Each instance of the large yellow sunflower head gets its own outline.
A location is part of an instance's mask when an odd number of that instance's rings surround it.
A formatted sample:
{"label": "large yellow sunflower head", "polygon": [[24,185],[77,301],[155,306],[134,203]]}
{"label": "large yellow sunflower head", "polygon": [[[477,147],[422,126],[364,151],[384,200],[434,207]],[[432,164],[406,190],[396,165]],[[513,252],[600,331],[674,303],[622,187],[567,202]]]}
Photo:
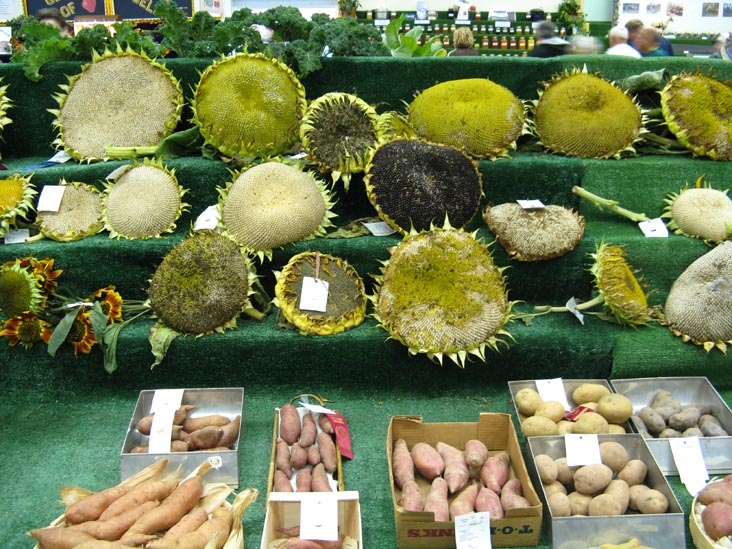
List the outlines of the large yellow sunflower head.
{"label": "large yellow sunflower head", "polygon": [[25,178],[16,173],[6,178],[0,180],[0,237],[4,237],[5,233],[16,226],[16,218],[25,216],[33,210],[33,201],[37,192],[30,182],[30,178]]}

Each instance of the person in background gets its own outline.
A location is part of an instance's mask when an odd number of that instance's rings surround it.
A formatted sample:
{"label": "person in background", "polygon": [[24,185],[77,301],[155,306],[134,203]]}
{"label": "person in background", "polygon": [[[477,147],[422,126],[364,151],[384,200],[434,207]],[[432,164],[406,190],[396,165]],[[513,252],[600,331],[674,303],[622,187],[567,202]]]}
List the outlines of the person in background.
{"label": "person in background", "polygon": [[570,53],[581,54],[596,54],[601,52],[603,48],[602,42],[598,39],[594,37],[583,35],[575,35],[570,39],[571,49]]}
{"label": "person in background", "polygon": [[57,28],[60,30],[61,36],[72,36],[72,28],[64,18],[59,9],[55,8],[42,8],[36,12],[36,19],[41,22],[48,24]]}
{"label": "person in background", "polygon": [[723,33],[716,39],[714,47],[714,52],[708,57],[716,59],[732,60],[732,38],[729,33]]}
{"label": "person in background", "polygon": [[455,48],[448,53],[448,56],[479,56],[480,52],[474,47],[474,37],[469,27],[465,26],[461,26],[455,30],[453,39]]}
{"label": "person in background", "polygon": [[537,44],[534,49],[528,52],[529,57],[549,58],[566,54],[571,52],[570,44],[565,40],[556,35],[556,26],[550,21],[545,20],[539,23],[536,29],[537,40]]}
{"label": "person in background", "polygon": [[643,57],[652,57],[667,56],[667,53],[660,47],[660,32],[656,29],[651,27],[647,27],[640,30],[636,39],[635,44]]}
{"label": "person in background", "polygon": [[[644,27],[644,23],[639,19],[632,19],[626,22],[625,26],[628,31],[628,44],[637,49],[636,41],[639,33]],[[659,33],[659,45],[666,56],[673,56],[675,55],[670,41]]]}
{"label": "person in background", "polygon": [[610,29],[608,34],[609,48],[604,52],[609,55],[617,55],[637,58],[641,58],[641,53],[637,50],[628,44],[628,31],[626,27],[620,25],[616,25]]}

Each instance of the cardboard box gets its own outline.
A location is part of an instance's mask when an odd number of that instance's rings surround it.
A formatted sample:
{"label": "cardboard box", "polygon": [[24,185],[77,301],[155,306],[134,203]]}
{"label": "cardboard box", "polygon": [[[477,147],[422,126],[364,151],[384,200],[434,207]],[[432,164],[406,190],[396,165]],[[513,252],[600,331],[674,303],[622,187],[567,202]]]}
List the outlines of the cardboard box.
{"label": "cardboard box", "polygon": [[243,408],[244,388],[194,388],[184,390],[181,404],[192,404],[197,408],[189,413],[187,417],[196,417],[214,414],[220,414],[233,419],[238,415],[242,416],[239,435],[232,449],[220,451],[200,451],[157,453],[130,453],[134,447],[147,444],[149,437],[141,434],[136,427],[140,419],[150,414],[151,406],[155,391],[151,390],[141,391],[128,427],[121,452],[121,479],[124,480],[156,461],[164,458],[168,460],[168,470],[172,471],[181,466],[184,477],[206,461],[210,462],[213,466],[206,476],[208,482],[222,482],[234,487],[238,487],[239,478],[238,467],[238,451],[242,437],[244,421]]}
{"label": "cardboard box", "polygon": [[[478,422],[424,423],[420,416],[396,416],[391,418],[386,441],[389,471],[397,534],[397,544],[400,549],[447,549],[456,548],[454,522],[435,522],[433,513],[406,511],[396,503],[401,495],[395,484],[392,469],[392,455],[394,441],[404,438],[410,450],[416,442],[425,442],[434,445],[440,441],[462,449],[468,440],[477,439],[483,442],[489,450],[490,455],[503,451],[507,452],[511,459],[511,478],[520,478],[524,495],[533,506],[529,508],[508,510],[505,519],[491,520],[491,542],[493,547],[530,546],[539,544],[542,521],[542,505],[529,477],[510,414],[481,413]],[[429,488],[429,482],[415,474],[425,496]]]}
{"label": "cardboard box", "polygon": [[[312,493],[299,493],[272,492],[268,497],[263,533],[261,540],[260,549],[269,549],[275,540],[281,540],[285,536],[278,530],[283,528],[288,529],[300,526],[301,506],[306,503],[309,498],[322,496],[324,494]],[[347,544],[343,545],[344,549],[362,549],[362,532],[359,497],[359,491],[342,491],[326,494],[338,499],[338,533],[348,537]]]}

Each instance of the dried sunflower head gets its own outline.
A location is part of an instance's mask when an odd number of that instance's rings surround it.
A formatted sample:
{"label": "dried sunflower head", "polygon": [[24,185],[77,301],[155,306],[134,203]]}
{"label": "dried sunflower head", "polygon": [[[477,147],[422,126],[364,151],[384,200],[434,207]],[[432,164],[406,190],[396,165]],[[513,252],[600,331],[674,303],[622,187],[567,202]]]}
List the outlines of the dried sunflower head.
{"label": "dried sunflower head", "polygon": [[703,346],[706,351],[716,348],[726,353],[727,344],[732,342],[732,242],[721,243],[689,265],[673,284],[671,288],[665,304],[665,323],[672,332],[686,342],[690,342]]}
{"label": "dried sunflower head", "polygon": [[102,193],[94,186],[79,182],[67,182],[63,179],[59,184],[64,187],[64,192],[58,211],[38,211],[36,223],[42,235],[53,240],[64,242],[76,241],[99,232],[104,228]]}
{"label": "dried sunflower head", "polygon": [[471,156],[477,158],[494,158],[506,154],[508,149],[515,148],[515,142],[525,130],[526,116],[524,105],[510,90],[487,79],[475,78],[454,80],[440,83],[424,90],[414,98],[408,108],[409,123],[422,139],[462,149]]}
{"label": "dried sunflower head", "polygon": [[582,238],[585,224],[584,218],[574,211],[560,206],[550,205],[543,208],[527,209],[516,203],[506,203],[486,207],[483,213],[483,219],[512,259],[531,262],[551,259],[562,256],[575,248]]}
{"label": "dried sunflower head", "polygon": [[[336,334],[360,325],[365,318],[366,302],[365,290],[362,279],[353,267],[343,259],[317,252],[303,252],[292,257],[281,272],[276,273],[275,298],[274,302],[280,309],[285,319],[304,333],[320,335]],[[301,301],[305,276],[328,283],[326,311],[318,311],[301,308]]]}
{"label": "dried sunflower head", "polygon": [[717,242],[729,239],[732,235],[732,201],[727,194],[728,190],[720,191],[712,188],[708,185],[702,186],[703,175],[697,181],[697,185],[691,188],[687,186],[676,193],[670,193],[665,200],[666,204],[665,210],[661,217],[669,219],[668,225],[675,233],[711,241]]}
{"label": "dried sunflower head", "polygon": [[233,181],[220,191],[221,223],[226,232],[248,251],[255,253],[262,259],[266,256],[271,257],[273,249],[304,239],[324,235],[327,227],[332,226],[331,220],[335,215],[332,211],[333,203],[332,196],[323,183],[312,174],[281,162],[271,161],[249,167],[235,175]]}
{"label": "dried sunflower head", "polygon": [[37,192],[34,187],[30,182],[30,178],[25,178],[16,173],[10,176],[0,180],[0,237],[4,237],[6,232],[16,227],[16,218],[23,217],[33,210],[33,202]]}
{"label": "dried sunflower head", "polygon": [[664,118],[669,128],[679,142],[697,155],[719,160],[732,160],[732,88],[709,77],[698,74],[679,73],[673,77],[661,92],[661,105]]}
{"label": "dried sunflower head", "polygon": [[644,114],[632,98],[612,83],[598,76],[589,74],[584,70],[575,70],[556,75],[552,80],[543,83],[544,89],[539,91],[539,99],[534,102],[533,113],[533,129],[543,145],[551,152],[583,158],[603,158],[618,157],[625,151],[632,151],[633,144],[640,138],[644,125]]}
{"label": "dried sunflower head", "polygon": [[463,367],[469,353],[485,361],[485,347],[495,349],[510,336],[503,328],[512,317],[511,310],[513,304],[508,298],[503,270],[494,264],[487,246],[470,233],[447,226],[409,235],[393,249],[378,278],[376,292],[371,298],[374,304],[374,316],[391,337],[408,347],[410,354],[422,353],[441,363],[444,355]]}
{"label": "dried sunflower head", "polygon": [[[56,117],[54,125],[58,130],[58,137],[53,143],[77,160],[93,161],[106,158],[105,147],[140,147],[157,145],[175,130],[183,108],[184,99],[180,83],[166,67],[153,61],[143,53],[138,53],[128,48],[125,52],[120,49],[115,53],[108,50],[101,55],[93,51],[91,63],[84,66],[80,73],[70,78],[68,84],[61,86],[62,92],[54,96],[60,107],[51,111]],[[143,98],[130,90],[145,90]]]}
{"label": "dried sunflower head", "polygon": [[146,159],[141,163],[134,163],[128,166],[119,174],[112,184],[108,184],[103,198],[103,210],[105,221],[105,227],[110,233],[111,238],[143,239],[156,238],[162,234],[175,231],[177,219],[188,209],[189,205],[183,202],[182,198],[186,191],[179,185],[175,176],[175,170],[169,170],[162,163]]}
{"label": "dried sunflower head", "polygon": [[150,307],[165,326],[184,334],[202,335],[235,327],[237,317],[249,303],[254,276],[252,268],[239,247],[231,238],[213,231],[196,231],[173,248],[164,258],[152,277],[148,291]]}
{"label": "dried sunflower head", "polygon": [[405,235],[413,229],[417,231],[427,230],[434,224],[443,223],[446,217],[452,227],[462,228],[472,219],[479,208],[482,195],[482,177],[476,163],[460,150],[450,146],[430,143],[419,140],[396,140],[380,145],[370,159],[364,180],[368,197],[380,217],[396,230]]}

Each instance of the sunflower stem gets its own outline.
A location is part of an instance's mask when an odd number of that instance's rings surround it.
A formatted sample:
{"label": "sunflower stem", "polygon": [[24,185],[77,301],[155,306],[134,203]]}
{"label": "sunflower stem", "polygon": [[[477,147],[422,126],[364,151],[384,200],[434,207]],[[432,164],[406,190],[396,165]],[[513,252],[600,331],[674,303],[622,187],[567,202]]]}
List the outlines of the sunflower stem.
{"label": "sunflower stem", "polygon": [[631,220],[635,222],[649,221],[650,219],[643,213],[637,213],[624,208],[620,206],[617,201],[603,198],[579,186],[575,186],[571,189],[573,193],[580,197],[588,200],[601,210],[605,208]]}
{"label": "sunflower stem", "polygon": [[[604,299],[602,295],[598,295],[591,300],[576,305],[574,310],[580,311],[584,311],[604,302]],[[534,309],[537,313],[568,312],[570,310],[565,306],[552,306],[547,305],[543,306],[535,306]]]}
{"label": "sunflower stem", "polygon": [[643,140],[650,142],[669,148],[680,148],[685,150],[683,151],[687,151],[688,149],[679,143],[680,142],[676,139],[665,137],[652,132],[648,132],[643,134]]}
{"label": "sunflower stem", "polygon": [[36,242],[37,242],[46,238],[44,234],[41,232],[39,233],[26,239],[25,239],[24,243],[29,244]]}
{"label": "sunflower stem", "polygon": [[134,159],[141,156],[154,156],[157,150],[157,146],[135,147],[121,147],[105,146],[105,155],[111,159]]}

